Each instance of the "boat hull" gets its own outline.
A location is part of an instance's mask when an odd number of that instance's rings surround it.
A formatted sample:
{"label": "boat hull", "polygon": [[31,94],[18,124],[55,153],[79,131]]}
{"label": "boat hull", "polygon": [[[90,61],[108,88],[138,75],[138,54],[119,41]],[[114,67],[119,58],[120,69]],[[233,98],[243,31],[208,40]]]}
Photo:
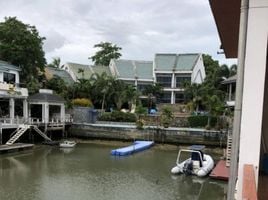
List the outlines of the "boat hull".
{"label": "boat hull", "polygon": [[191,174],[196,175],[200,177],[206,176],[212,170],[214,166],[214,162],[211,156],[204,154],[204,158],[203,165],[202,167],[196,168],[195,167],[191,170],[186,172],[185,169],[185,165],[191,161],[191,159],[188,159],[182,162],[171,169],[171,173],[174,174],[188,173]]}

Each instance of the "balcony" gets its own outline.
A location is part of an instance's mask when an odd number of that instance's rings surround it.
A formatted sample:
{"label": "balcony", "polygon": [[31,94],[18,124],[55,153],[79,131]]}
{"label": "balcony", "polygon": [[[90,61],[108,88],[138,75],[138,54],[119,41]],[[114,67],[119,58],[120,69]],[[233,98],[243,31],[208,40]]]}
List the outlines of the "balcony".
{"label": "balcony", "polygon": [[28,90],[27,88],[23,88],[19,87],[19,84],[12,84],[4,83],[0,82],[0,94],[1,96],[5,96],[10,97],[8,96],[15,97],[28,97]]}

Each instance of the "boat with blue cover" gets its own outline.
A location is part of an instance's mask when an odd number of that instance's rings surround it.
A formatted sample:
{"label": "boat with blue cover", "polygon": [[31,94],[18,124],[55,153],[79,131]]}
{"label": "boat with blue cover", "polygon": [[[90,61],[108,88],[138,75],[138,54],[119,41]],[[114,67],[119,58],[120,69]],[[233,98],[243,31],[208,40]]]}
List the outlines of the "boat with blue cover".
{"label": "boat with blue cover", "polygon": [[145,150],[151,147],[154,143],[153,141],[135,141],[132,145],[125,147],[113,150],[111,150],[111,155],[120,156],[126,156],[134,153],[137,152]]}

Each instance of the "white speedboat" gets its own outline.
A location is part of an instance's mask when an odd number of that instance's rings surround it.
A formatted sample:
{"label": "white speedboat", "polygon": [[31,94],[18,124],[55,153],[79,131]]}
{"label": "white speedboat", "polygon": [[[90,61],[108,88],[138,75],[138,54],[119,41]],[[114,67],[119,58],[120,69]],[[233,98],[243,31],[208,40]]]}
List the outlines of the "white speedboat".
{"label": "white speedboat", "polygon": [[66,148],[71,148],[75,146],[76,144],[76,142],[74,141],[66,141],[68,140],[62,142],[58,145],[61,147]]}
{"label": "white speedboat", "polygon": [[[182,149],[179,151],[176,163],[176,166],[171,169],[171,173],[176,174],[185,173],[183,174],[192,175],[196,175],[200,177],[206,176],[213,168],[214,166],[214,162],[211,156],[206,154],[203,154],[202,150],[206,147],[202,145],[193,145],[188,148],[190,149]],[[183,161],[181,161],[181,154],[184,152],[190,154],[190,158],[187,159]]]}

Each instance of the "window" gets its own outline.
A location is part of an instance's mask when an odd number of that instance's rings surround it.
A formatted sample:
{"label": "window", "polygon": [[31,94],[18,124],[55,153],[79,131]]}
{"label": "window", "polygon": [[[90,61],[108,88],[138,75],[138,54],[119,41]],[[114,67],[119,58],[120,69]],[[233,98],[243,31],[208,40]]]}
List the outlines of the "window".
{"label": "window", "polygon": [[176,76],[176,88],[183,88],[184,83],[187,82],[191,82],[191,77],[188,75],[178,75],[180,76]]}
{"label": "window", "polygon": [[161,75],[157,75],[156,78],[156,82],[158,83],[163,87],[167,88],[171,88],[172,76],[171,74],[165,74]]}
{"label": "window", "polygon": [[141,92],[143,92],[145,89],[149,84],[138,84],[137,86],[137,90]]}
{"label": "window", "polygon": [[176,103],[184,103],[185,100],[184,95],[183,93],[176,93],[175,102]]}
{"label": "window", "polygon": [[171,103],[171,92],[164,92],[160,99],[160,103]]}
{"label": "window", "polygon": [[13,85],[16,81],[16,75],[11,73],[8,73],[4,72],[4,80],[3,81],[7,83],[13,83]]}

